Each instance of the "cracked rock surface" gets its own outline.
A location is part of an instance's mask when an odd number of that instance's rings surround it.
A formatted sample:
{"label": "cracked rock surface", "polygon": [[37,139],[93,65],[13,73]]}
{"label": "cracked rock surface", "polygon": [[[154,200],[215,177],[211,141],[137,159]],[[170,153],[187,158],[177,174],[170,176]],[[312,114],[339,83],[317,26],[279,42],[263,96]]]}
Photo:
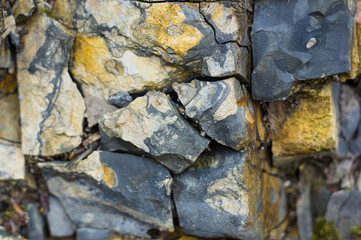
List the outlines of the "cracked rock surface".
{"label": "cracked rock surface", "polygon": [[176,91],[181,102],[185,107],[185,114],[190,118],[198,122],[205,133],[223,145],[231,147],[236,150],[247,149],[250,144],[256,141],[256,127],[255,112],[251,98],[246,88],[242,85],[234,77],[229,79],[213,82],[194,80],[190,83],[178,84],[173,85],[174,90]]}
{"label": "cracked rock surface", "polygon": [[174,105],[165,94],[155,91],[149,91],[145,96],[137,98],[125,108],[123,108],[111,113],[105,114],[100,123],[101,129],[110,137],[117,137],[132,144],[155,157],[161,163],[174,172],[179,173],[194,162],[197,158],[207,147],[210,141],[206,138],[202,137],[188,122],[184,120]]}
{"label": "cracked rock surface", "polygon": [[350,68],[351,41],[353,29],[354,11],[349,11],[347,3],[342,0],[316,1],[310,0],[284,1],[272,0],[268,1],[262,0],[255,0],[254,22],[252,30],[252,41],[254,68],[252,75],[252,92],[255,99],[271,101],[288,98],[293,81],[320,78],[335,74],[349,72]]}

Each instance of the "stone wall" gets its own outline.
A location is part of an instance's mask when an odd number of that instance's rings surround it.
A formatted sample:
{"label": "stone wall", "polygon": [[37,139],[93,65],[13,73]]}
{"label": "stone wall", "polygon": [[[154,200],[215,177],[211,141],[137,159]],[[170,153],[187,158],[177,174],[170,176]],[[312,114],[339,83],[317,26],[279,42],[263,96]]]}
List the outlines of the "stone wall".
{"label": "stone wall", "polygon": [[358,77],[361,70],[360,27],[354,21],[357,10],[357,0],[254,0],[197,1],[109,0],[1,0],[0,84],[0,239],[138,239],[142,238],[181,239],[356,239],[361,222],[361,213],[358,206],[361,201],[361,83]]}

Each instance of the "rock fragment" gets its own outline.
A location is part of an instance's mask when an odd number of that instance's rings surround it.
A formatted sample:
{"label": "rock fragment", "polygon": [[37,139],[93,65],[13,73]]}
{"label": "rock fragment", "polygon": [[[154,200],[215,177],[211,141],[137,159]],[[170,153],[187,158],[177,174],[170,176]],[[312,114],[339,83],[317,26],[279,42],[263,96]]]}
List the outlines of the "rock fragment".
{"label": "rock fragment", "polygon": [[255,3],[254,22],[252,30],[252,38],[253,56],[255,68],[252,74],[252,92],[255,99],[271,101],[288,98],[293,81],[322,78],[334,74],[350,72],[351,64],[350,59],[354,17],[355,10],[349,11],[347,2],[341,0],[321,1],[299,0],[288,2],[274,0],[270,1],[257,0]]}
{"label": "rock fragment", "polygon": [[187,122],[181,116],[174,105],[164,93],[153,91],[149,91],[145,96],[137,98],[125,108],[123,108],[111,113],[105,114],[100,124],[103,131],[110,137],[116,137],[131,143],[137,147],[154,156],[160,162],[175,173],[179,173],[194,162],[197,158],[207,147],[210,141],[202,136]]}
{"label": "rock fragment", "polygon": [[151,229],[155,229],[169,231],[173,231],[173,222],[171,210],[170,189],[173,180],[166,168],[151,160],[127,154],[122,154],[107,152],[95,152],[86,159],[75,165],[59,162],[39,164],[49,187],[49,192],[59,200],[69,218],[78,227],[87,228],[108,229],[123,234],[128,234],[143,237],[148,237],[147,232]]}
{"label": "rock fragment", "polygon": [[29,215],[29,226],[28,239],[33,240],[43,240],[45,239],[45,235],[44,226],[45,225],[43,217],[38,208],[37,204],[28,204],[27,207],[26,211]]}
{"label": "rock fragment", "polygon": [[248,146],[256,141],[256,126],[255,112],[252,100],[245,87],[239,83],[237,79],[233,78],[229,79],[213,82],[195,80],[190,83],[178,84],[173,85],[174,90],[176,91],[181,102],[185,107],[185,114],[190,118],[198,122],[205,133],[223,145],[231,147],[237,150],[243,150],[248,148]]}
{"label": "rock fragment", "polygon": [[85,107],[82,97],[75,84],[70,77],[68,70],[68,62],[71,48],[74,38],[74,33],[65,28],[59,23],[43,14],[38,14],[30,19],[27,26],[29,33],[23,37],[24,46],[17,55],[18,79],[20,99],[22,128],[22,150],[24,154],[35,155],[52,155],[64,153],[70,151],[81,142],[82,130],[82,125]]}
{"label": "rock fragment", "polygon": [[0,96],[0,140],[8,141],[10,143],[20,143],[21,136],[20,119],[20,112],[18,94],[10,94],[3,97]]}
{"label": "rock fragment", "polygon": [[264,239],[264,231],[260,216],[259,200],[262,202],[261,183],[261,174],[257,158],[253,158],[251,152],[239,152],[223,147],[219,147],[214,151],[205,153],[201,155],[195,164],[181,174],[175,176],[174,180],[173,191],[175,204],[177,211],[180,225],[185,233],[202,237],[228,237],[244,239]]}
{"label": "rock fragment", "polygon": [[287,101],[277,101],[270,103],[269,108],[271,127],[272,150],[274,163],[279,166],[283,165],[295,160],[319,154],[329,154],[336,151],[337,137],[337,124],[336,126],[337,110],[332,92],[333,84],[329,83],[327,84],[309,87],[305,87],[300,93],[296,94]]}
{"label": "rock fragment", "polygon": [[337,229],[341,239],[352,239],[351,226],[361,226],[361,211],[360,207],[361,201],[361,193],[354,190],[349,191],[339,191],[332,194],[328,203],[327,208],[326,217],[325,215],[327,221],[332,221]]}

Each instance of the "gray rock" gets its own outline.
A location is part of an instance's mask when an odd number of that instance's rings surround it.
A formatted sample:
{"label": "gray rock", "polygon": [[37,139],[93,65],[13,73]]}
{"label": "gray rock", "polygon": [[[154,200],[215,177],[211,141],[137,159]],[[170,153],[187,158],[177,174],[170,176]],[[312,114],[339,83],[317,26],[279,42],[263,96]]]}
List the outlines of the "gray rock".
{"label": "gray rock", "polygon": [[320,78],[331,75],[350,71],[350,56],[354,17],[354,11],[349,11],[346,1],[340,0],[331,0],[319,1],[307,0],[283,1],[273,0],[267,1],[255,0],[254,22],[252,32],[253,59],[255,68],[252,74],[252,92],[255,99],[272,101],[278,99],[284,99],[288,97],[293,81]]}
{"label": "gray rock", "polygon": [[2,228],[0,225],[0,240],[27,240],[20,235],[16,236],[14,236],[11,234],[6,233]]}
{"label": "gray rock", "polygon": [[40,212],[39,213],[38,205],[36,204],[28,204],[28,209],[27,207],[26,211],[29,215],[30,220],[29,218],[28,238],[30,240],[44,240],[45,238],[44,224],[44,219]]}
{"label": "gray rock", "polygon": [[251,152],[239,152],[223,147],[218,147],[213,151],[202,154],[196,162],[188,169],[182,173],[174,177],[173,194],[180,225],[185,233],[202,237],[228,237],[246,239],[264,239],[263,227],[260,218],[260,214],[262,201],[260,176],[261,172],[257,167],[256,163],[258,158],[252,158]]}
{"label": "gray rock", "polygon": [[144,237],[148,237],[147,231],[154,228],[160,230],[173,231],[173,225],[170,200],[170,189],[173,180],[166,168],[151,160],[127,154],[120,154],[108,152],[95,152],[86,159],[78,163],[68,165],[64,163],[42,163],[40,166],[48,184],[50,193],[59,199],[71,221],[79,227],[86,228],[108,229],[120,233]]}
{"label": "gray rock", "polygon": [[109,239],[112,235],[112,232],[108,230],[104,229],[100,229],[82,228],[78,228],[76,232],[76,240],[105,240]]}
{"label": "gray rock", "polygon": [[300,240],[311,240],[312,238],[312,221],[311,206],[310,191],[310,187],[306,186],[302,191],[300,199],[299,200],[298,198],[296,212],[297,210],[297,225],[299,230],[299,234]]}
{"label": "gray rock", "polygon": [[114,137],[110,137],[103,131],[101,127],[99,127],[99,130],[101,138],[101,150],[105,151],[116,152],[114,151],[123,152],[135,153],[139,154],[144,153],[141,149],[139,149],[129,142],[123,140],[119,138]]}
{"label": "gray rock", "polygon": [[115,106],[119,108],[125,107],[133,100],[129,93],[125,92],[120,92],[116,94],[111,96],[108,98],[108,102]]}
{"label": "gray rock", "polygon": [[360,101],[354,89],[348,85],[342,84],[341,87],[339,104],[340,112],[341,135],[346,142],[349,142],[352,138],[357,128],[360,121]]}
{"label": "gray rock", "polygon": [[53,237],[68,237],[74,235],[76,227],[75,226],[70,219],[65,210],[61,202],[55,197],[51,196],[49,199],[49,210],[46,216],[47,217],[47,221],[50,234]]}
{"label": "gray rock", "polygon": [[185,114],[190,118],[197,121],[205,133],[223,145],[231,147],[237,150],[243,150],[248,148],[248,146],[256,141],[256,124],[255,113],[252,100],[245,87],[239,83],[236,78],[231,78],[214,82],[210,82],[195,80],[190,83],[178,84],[173,85],[174,90],[176,91],[181,102],[185,107]]}
{"label": "gray rock", "polygon": [[361,193],[352,189],[351,191],[339,191],[332,194],[328,203],[326,215],[326,220],[334,222],[335,225],[338,230],[341,239],[352,239],[351,226],[361,226],[361,207],[360,209],[361,202]]}
{"label": "gray rock", "polygon": [[197,158],[207,147],[210,141],[206,138],[202,137],[189,123],[185,121],[176,108],[166,95],[160,92],[153,91],[149,91],[145,96],[137,98],[125,108],[120,109],[114,112],[106,114],[100,122],[100,126],[105,133],[110,137],[117,137],[133,144],[137,147],[154,156],[160,162],[175,173],[179,173],[194,162]]}

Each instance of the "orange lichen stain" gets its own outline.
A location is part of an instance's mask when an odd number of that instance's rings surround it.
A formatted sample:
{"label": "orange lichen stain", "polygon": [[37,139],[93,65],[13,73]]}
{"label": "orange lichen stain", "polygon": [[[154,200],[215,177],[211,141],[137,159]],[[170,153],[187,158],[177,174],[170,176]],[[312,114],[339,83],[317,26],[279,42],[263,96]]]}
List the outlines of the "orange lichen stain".
{"label": "orange lichen stain", "polygon": [[[156,30],[155,34],[157,38],[156,43],[165,48],[169,47],[175,51],[179,55],[183,57],[188,50],[193,47],[196,46],[203,37],[202,33],[197,29],[191,26],[184,23],[186,17],[183,12],[179,5],[175,3],[161,3],[157,4],[153,4],[150,8],[146,9],[147,17],[145,22],[155,25]],[[194,7],[197,7],[197,5],[190,5]]]}
{"label": "orange lichen stain", "polygon": [[114,185],[116,184],[114,171],[109,167],[103,164],[100,166],[102,166],[103,174],[103,181],[110,187],[116,186]]}
{"label": "orange lichen stain", "polygon": [[246,109],[247,105],[247,101],[246,97],[241,97],[241,98],[237,100],[237,105],[241,107],[245,107]]}
{"label": "orange lichen stain", "polygon": [[73,48],[74,52],[74,64],[72,72],[77,79],[78,73],[78,69],[85,68],[89,75],[78,77],[83,81],[87,83],[95,84],[97,79],[100,80],[105,78],[105,77],[110,74],[106,71],[104,61],[111,58],[111,56],[107,48],[105,40],[99,37],[95,37],[78,34]]}
{"label": "orange lichen stain", "polygon": [[0,92],[8,94],[9,93],[13,93],[15,90],[17,86],[17,82],[16,75],[15,73],[11,74],[8,74],[2,78],[0,78]]}

